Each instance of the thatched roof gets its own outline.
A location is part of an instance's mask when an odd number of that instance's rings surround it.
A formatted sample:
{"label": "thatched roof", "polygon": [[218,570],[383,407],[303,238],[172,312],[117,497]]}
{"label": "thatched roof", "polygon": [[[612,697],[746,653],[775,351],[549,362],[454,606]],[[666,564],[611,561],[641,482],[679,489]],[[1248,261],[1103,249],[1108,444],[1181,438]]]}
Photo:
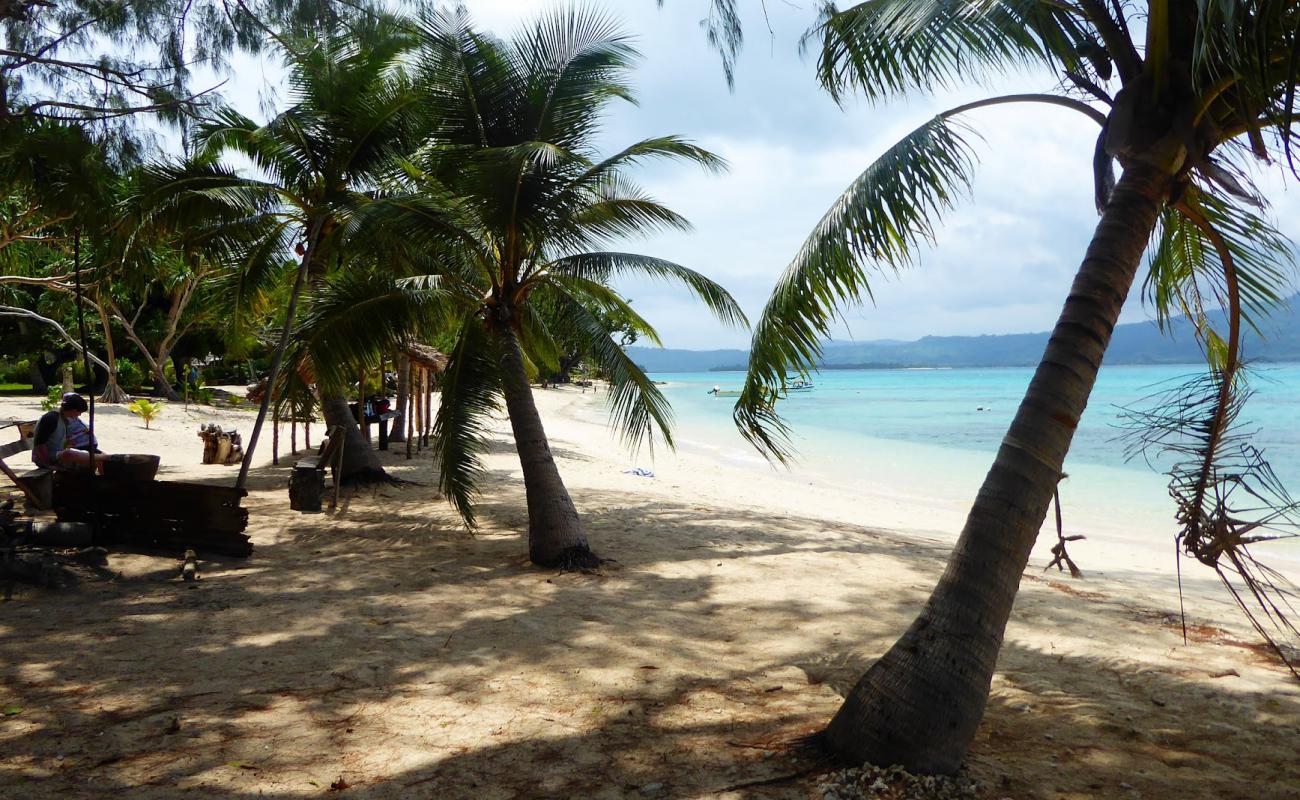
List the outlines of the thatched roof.
{"label": "thatched roof", "polygon": [[409,357],[414,365],[430,370],[436,375],[441,375],[448,363],[448,357],[434,348],[420,343],[409,343],[403,347],[403,353]]}

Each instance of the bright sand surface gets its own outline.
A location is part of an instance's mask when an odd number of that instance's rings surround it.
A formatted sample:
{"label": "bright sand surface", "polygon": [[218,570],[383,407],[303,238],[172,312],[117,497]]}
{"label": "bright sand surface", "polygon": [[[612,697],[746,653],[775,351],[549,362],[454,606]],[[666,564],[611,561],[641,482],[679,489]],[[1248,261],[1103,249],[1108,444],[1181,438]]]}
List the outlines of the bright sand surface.
{"label": "bright sand surface", "polygon": [[[428,451],[409,461],[398,443],[383,458],[392,475],[423,484],[351,493],[336,512],[303,516],[288,509],[286,459],[273,468],[267,435],[246,503],[256,550],[250,560],[203,560],[197,584],[180,582],[178,562],[166,556],[112,552],[109,579],[88,579],[70,591],[19,589],[0,616],[0,798],[315,797],[346,784],[342,797],[818,797],[815,774],[763,784],[817,766],[787,743],[824,725],[850,684],[905,628],[934,584],[962,519],[959,504],[839,487],[802,475],[721,460],[687,441],[678,452],[629,457],[590,412],[605,396],[566,390],[536,391],[555,454],[597,552],[618,560],[601,574],[558,574],[527,565],[523,487],[505,420],[494,424],[478,530],[471,534],[437,495]],[[1047,536],[1025,573],[984,721],[967,763],[991,798],[1300,798],[1300,685],[1263,652],[1211,573],[1192,564],[1183,569],[1190,641],[1183,644],[1169,546],[1135,537],[1079,542],[1071,552],[1087,574],[1081,581],[1044,570]],[[121,407],[100,407],[96,425],[105,450],[162,454],[162,478],[234,482],[235,468],[200,466],[199,422],[251,427],[251,411],[183,410],[170,404],[149,432]],[[0,420],[36,416],[33,400],[0,399]],[[653,479],[623,473],[634,465],[654,469]]]}

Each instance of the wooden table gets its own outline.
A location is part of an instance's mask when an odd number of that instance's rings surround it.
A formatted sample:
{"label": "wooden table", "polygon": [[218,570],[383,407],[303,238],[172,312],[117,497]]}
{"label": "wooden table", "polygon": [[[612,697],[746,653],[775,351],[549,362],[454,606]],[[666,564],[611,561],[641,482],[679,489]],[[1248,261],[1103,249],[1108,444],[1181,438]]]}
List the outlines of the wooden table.
{"label": "wooden table", "polygon": [[[386,452],[389,448],[389,436],[388,427],[389,421],[397,417],[398,413],[394,411],[390,411],[382,414],[367,416],[366,422],[370,424],[378,423],[379,429],[378,449]],[[367,438],[369,438],[367,429]]]}

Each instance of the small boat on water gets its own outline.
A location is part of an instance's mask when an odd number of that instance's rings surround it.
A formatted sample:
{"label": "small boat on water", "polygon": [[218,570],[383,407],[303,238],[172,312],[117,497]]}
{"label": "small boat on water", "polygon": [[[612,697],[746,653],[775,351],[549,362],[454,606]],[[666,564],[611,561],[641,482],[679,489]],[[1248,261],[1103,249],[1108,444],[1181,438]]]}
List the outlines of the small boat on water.
{"label": "small boat on water", "polygon": [[800,379],[792,382],[785,386],[785,392],[810,391],[815,388],[814,384],[809,381]]}

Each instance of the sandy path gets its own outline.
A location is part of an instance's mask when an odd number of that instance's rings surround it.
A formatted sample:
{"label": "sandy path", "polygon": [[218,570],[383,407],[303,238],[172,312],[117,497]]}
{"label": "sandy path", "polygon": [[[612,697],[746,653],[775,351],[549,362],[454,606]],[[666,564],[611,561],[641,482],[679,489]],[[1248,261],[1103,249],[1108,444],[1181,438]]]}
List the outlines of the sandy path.
{"label": "sandy path", "polygon": [[[288,510],[285,466],[258,468],[249,501],[256,552],[249,561],[206,562],[198,585],[183,584],[171,559],[130,553],[111,556],[118,578],[62,593],[28,591],[0,608],[0,706],[23,709],[0,720],[0,798],[313,797],[347,783],[343,797],[813,797],[815,778],[723,791],[726,787],[807,767],[778,745],[825,723],[846,686],[907,624],[943,566],[946,524],[916,508],[916,532],[871,529],[872,507],[792,479],[736,469],[688,454],[658,457],[653,480],[621,474],[631,461],[611,446],[604,428],[575,420],[572,411],[591,397],[554,391],[538,393],[560,465],[599,551],[620,561],[604,575],[557,575],[525,563],[523,489],[504,426],[497,425],[480,531],[470,536],[431,487],[412,486],[353,496],[336,514],[299,515]],[[1183,646],[1168,580],[1140,565],[1126,565],[1080,582],[1028,570],[970,768],[996,798],[1300,798],[1300,686],[1258,653],[1205,574],[1188,580],[1194,616],[1215,618]],[[234,478],[231,469],[198,466],[197,422],[169,409],[146,437],[135,420],[110,412],[101,415],[101,438],[109,450],[158,445],[173,476]],[[431,484],[431,465],[395,450],[384,457],[397,476]],[[24,415],[5,399],[0,418]]]}

